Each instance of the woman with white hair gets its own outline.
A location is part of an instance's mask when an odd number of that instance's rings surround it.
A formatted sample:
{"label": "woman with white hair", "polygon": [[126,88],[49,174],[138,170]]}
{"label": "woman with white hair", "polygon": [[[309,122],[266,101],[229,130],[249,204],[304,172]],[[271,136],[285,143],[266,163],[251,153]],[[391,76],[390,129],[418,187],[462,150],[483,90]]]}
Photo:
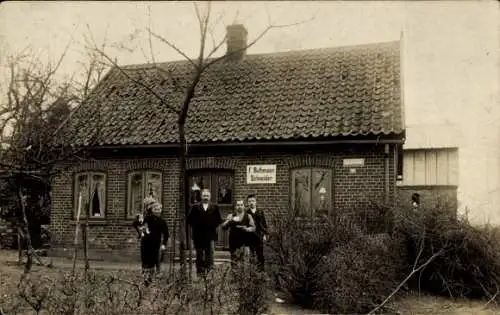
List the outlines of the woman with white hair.
{"label": "woman with white hair", "polygon": [[161,217],[162,205],[150,196],[144,199],[144,203],[145,215],[138,214],[137,218],[134,222],[134,226],[140,239],[142,270],[145,277],[145,284],[148,285],[151,283],[153,274],[160,269],[160,250],[165,251],[169,236],[168,227],[166,221]]}

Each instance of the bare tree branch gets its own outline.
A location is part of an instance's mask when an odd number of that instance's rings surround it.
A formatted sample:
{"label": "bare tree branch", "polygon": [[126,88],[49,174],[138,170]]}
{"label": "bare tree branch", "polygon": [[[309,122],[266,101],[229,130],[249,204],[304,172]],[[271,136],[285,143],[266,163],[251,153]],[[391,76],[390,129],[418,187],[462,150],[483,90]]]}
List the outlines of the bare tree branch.
{"label": "bare tree branch", "polygon": [[221,61],[226,59],[231,56],[241,52],[251,47],[255,44],[262,38],[270,31],[274,29],[278,29],[290,27],[300,25],[309,22],[315,18],[311,18],[311,19],[295,23],[276,25],[269,24],[258,36],[247,45],[244,47],[240,49],[234,51],[228,54],[226,54],[222,56],[211,60],[204,64],[203,68],[202,66],[202,71],[206,70],[208,68],[214,64]]}
{"label": "bare tree branch", "polygon": [[200,46],[198,60],[198,64],[197,69],[201,69],[203,64],[207,34],[211,8],[210,2],[208,2],[208,5],[206,14],[202,17],[200,16],[198,8],[195,2],[194,4],[197,14],[198,21],[200,28]]}
{"label": "bare tree branch", "polygon": [[193,2],[193,4],[195,11],[197,19],[199,23],[199,26],[200,34],[203,34],[203,26],[202,17],[197,4],[196,2]]}
{"label": "bare tree branch", "polygon": [[99,50],[99,48],[95,47],[94,50],[101,54],[101,56],[105,58],[108,62],[112,64],[115,69],[116,69],[129,80],[135,84],[145,89],[161,102],[162,104],[163,105],[167,106],[171,111],[175,113],[179,113],[179,110],[178,110],[173,106],[171,104],[165,103],[164,98],[154,91],[153,89],[142,82],[131,77],[127,72],[105,53]]}
{"label": "bare tree branch", "polygon": [[[414,275],[414,274],[418,272],[424,268],[428,265],[436,258],[445,252],[444,248],[443,248],[436,252],[417,268],[414,267],[412,271],[410,273],[394,290],[383,302],[378,305],[368,313],[367,314],[367,315],[374,314],[379,310],[406,284]],[[418,258],[423,251],[423,247],[422,246],[418,254],[417,259],[418,261]],[[416,260],[414,266],[416,266],[417,261]]]}
{"label": "bare tree branch", "polygon": [[[212,43],[212,50],[214,50],[217,45],[215,38],[215,33],[214,35],[215,28],[222,20],[223,15],[220,11],[216,19],[209,29],[209,33],[211,37]],[[207,58],[210,58],[210,53],[208,56],[207,54]]]}
{"label": "bare tree branch", "polygon": [[[211,51],[208,53],[207,58],[208,59],[212,57],[222,46],[227,40],[227,35],[226,35],[218,42],[220,43],[213,43],[213,47]],[[213,37],[213,35],[211,32],[211,36]],[[213,40],[214,42],[214,39]]]}
{"label": "bare tree branch", "polygon": [[[149,50],[150,48],[151,59],[153,63],[153,64],[157,65],[156,64],[153,47],[152,38],[151,32],[148,32]],[[148,6],[148,11],[149,25],[149,29],[151,29],[151,17],[150,6]]]}
{"label": "bare tree branch", "polygon": [[151,31],[153,30],[148,29],[148,32],[154,37],[166,44],[177,52],[185,58],[192,66],[196,68],[197,66],[195,62],[190,58],[181,50],[175,45],[168,40],[161,36],[153,32]]}

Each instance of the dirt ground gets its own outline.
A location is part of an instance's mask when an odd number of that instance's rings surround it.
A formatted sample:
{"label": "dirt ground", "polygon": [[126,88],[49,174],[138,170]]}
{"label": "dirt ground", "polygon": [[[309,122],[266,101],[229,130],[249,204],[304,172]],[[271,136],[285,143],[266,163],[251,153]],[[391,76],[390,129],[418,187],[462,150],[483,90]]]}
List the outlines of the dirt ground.
{"label": "dirt ground", "polygon": [[[392,309],[398,310],[392,314],[425,315],[429,315],[433,314],[442,315],[496,315],[500,314],[500,307],[496,307],[492,305],[485,307],[486,302],[477,301],[457,300],[428,296],[407,295],[398,297],[395,301],[389,303]],[[22,272],[22,268],[17,263],[17,253],[13,251],[0,250],[0,303],[12,290],[16,290],[16,285]],[[296,306],[291,305],[284,301],[284,303],[273,302],[271,308],[267,314],[272,315],[285,314],[304,315],[321,314],[315,311],[302,309]],[[72,263],[69,259],[52,258],[53,268],[34,266],[33,273],[43,273],[47,275],[56,274],[62,270],[66,270],[72,267]],[[103,270],[130,270],[139,272],[140,268],[138,263],[123,264],[100,262],[91,262],[91,268]],[[43,262],[49,262],[49,258],[43,257]],[[80,260],[77,265],[79,267],[84,267]]]}
{"label": "dirt ground", "polygon": [[[447,299],[428,296],[408,296],[403,298],[398,298],[397,301],[391,303],[392,308],[398,311],[389,314],[414,315],[430,315],[434,314],[439,315],[496,315],[500,314],[500,308],[487,307],[485,310],[484,303],[471,301],[454,301]],[[302,309],[292,305],[274,303],[270,314],[276,315],[281,314],[308,315],[317,315],[322,314],[315,311]]]}

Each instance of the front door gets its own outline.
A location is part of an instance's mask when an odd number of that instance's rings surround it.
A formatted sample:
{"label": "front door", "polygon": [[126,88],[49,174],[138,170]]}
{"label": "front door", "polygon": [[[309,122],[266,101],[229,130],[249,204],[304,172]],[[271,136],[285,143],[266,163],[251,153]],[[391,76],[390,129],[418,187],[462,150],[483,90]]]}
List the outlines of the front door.
{"label": "front door", "polygon": [[[234,208],[234,187],[233,174],[231,171],[223,170],[198,170],[189,172],[189,198],[188,203],[190,207],[194,204],[201,201],[201,191],[207,187],[211,193],[211,202],[218,205],[220,209],[222,219],[224,220],[228,214],[232,212]],[[220,228],[219,227],[218,235],[218,239],[215,245],[217,250],[228,250],[228,233]]]}

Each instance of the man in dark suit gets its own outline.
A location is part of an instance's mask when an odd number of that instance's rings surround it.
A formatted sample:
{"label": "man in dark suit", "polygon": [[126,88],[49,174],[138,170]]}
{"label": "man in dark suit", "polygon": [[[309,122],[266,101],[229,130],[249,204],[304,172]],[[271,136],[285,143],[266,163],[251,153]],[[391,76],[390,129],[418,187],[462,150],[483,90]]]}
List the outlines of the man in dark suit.
{"label": "man in dark suit", "polygon": [[258,263],[259,268],[262,272],[264,269],[264,241],[267,241],[268,237],[268,229],[266,220],[265,215],[261,208],[257,209],[257,203],[256,196],[253,194],[247,196],[248,212],[252,217],[254,221],[256,229],[249,241],[249,245],[252,256],[256,256]]}
{"label": "man in dark suit", "polygon": [[196,252],[196,264],[197,274],[200,275],[206,274],[206,272],[214,266],[214,243],[217,238],[217,228],[222,222],[220,211],[218,206],[210,203],[211,194],[209,189],[204,189],[202,192],[202,202],[197,204],[193,205],[186,222],[192,227],[192,234],[194,245]]}

